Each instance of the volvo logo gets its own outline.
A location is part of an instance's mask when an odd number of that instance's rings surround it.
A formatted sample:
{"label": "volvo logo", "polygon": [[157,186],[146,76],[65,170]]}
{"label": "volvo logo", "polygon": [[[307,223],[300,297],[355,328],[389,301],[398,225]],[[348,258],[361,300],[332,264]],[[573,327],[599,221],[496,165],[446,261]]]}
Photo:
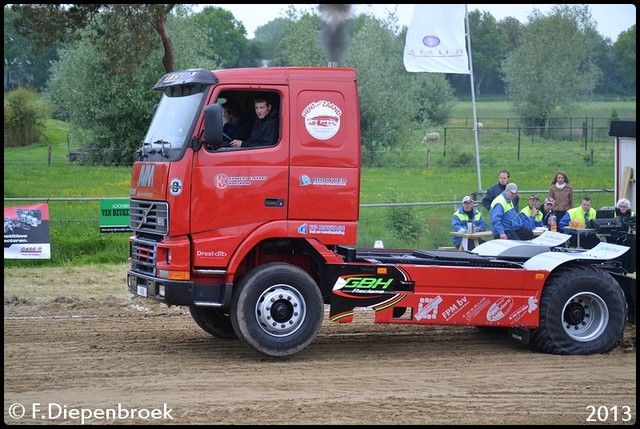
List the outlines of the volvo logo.
{"label": "volvo logo", "polygon": [[151,164],[142,165],[138,182],[138,187],[153,187],[154,175],[154,171],[155,165]]}
{"label": "volvo logo", "polygon": [[181,179],[175,178],[171,180],[170,187],[170,191],[171,195],[176,196],[180,195],[183,188]]}

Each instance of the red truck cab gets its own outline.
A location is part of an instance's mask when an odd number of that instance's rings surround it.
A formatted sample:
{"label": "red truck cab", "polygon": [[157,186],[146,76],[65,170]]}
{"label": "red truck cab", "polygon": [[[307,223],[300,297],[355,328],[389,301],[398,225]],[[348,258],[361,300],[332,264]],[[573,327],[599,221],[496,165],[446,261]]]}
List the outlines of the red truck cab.
{"label": "red truck cab", "polygon": [[[213,292],[257,264],[284,258],[279,249],[285,249],[287,259],[296,258],[302,263],[303,255],[291,252],[290,248],[314,246],[321,248],[355,243],[359,210],[360,150],[359,110],[355,70],[347,68],[326,69],[290,68],[259,68],[217,71],[191,70],[165,75],[155,86],[163,95],[146,137],[138,161],[134,164],[130,196],[132,200],[131,228],[151,236],[133,236],[132,241],[132,263],[135,271],[146,270],[149,277],[135,286],[148,287],[148,292],[157,295],[164,291],[167,304],[190,304],[197,299],[227,302],[224,291]],[[263,96],[271,100],[279,122],[279,139],[275,145],[267,147],[232,148],[219,141],[206,141],[204,133],[205,106],[218,107],[227,100],[232,100],[243,109],[245,115],[254,117],[253,98]],[[174,281],[206,285],[207,292],[199,293],[199,286],[167,286]],[[220,111],[216,109],[210,122],[215,123]],[[220,136],[221,132],[218,128],[210,134]]]}

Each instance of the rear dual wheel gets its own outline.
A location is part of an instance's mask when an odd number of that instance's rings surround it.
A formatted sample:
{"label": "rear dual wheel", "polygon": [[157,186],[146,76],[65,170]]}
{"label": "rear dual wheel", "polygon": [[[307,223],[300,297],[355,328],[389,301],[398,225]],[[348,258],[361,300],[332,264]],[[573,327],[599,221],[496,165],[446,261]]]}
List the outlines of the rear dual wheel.
{"label": "rear dual wheel", "polygon": [[544,287],[540,303],[540,325],[532,333],[531,344],[542,352],[561,355],[585,355],[603,353],[611,350],[623,335],[628,316],[628,306],[623,292],[619,284],[609,273],[590,266],[570,265],[552,273]]}

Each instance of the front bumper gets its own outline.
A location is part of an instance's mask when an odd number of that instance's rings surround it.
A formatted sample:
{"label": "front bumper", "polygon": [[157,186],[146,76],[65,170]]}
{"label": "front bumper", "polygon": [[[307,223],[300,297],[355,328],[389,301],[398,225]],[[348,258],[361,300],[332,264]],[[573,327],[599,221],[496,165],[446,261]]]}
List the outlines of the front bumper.
{"label": "front bumper", "polygon": [[139,273],[129,270],[127,273],[127,283],[129,292],[137,296],[153,299],[163,302],[168,305],[189,306],[193,305],[204,306],[211,306],[225,308],[230,306],[233,283],[207,284],[202,284],[191,281],[176,281],[159,278]]}

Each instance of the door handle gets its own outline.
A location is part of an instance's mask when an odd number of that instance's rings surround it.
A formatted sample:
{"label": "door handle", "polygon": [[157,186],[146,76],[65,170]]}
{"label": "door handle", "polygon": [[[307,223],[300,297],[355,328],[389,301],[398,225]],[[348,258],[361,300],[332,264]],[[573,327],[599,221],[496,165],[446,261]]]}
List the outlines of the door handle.
{"label": "door handle", "polygon": [[265,201],[265,206],[268,207],[284,207],[284,199],[280,198],[266,198]]}

